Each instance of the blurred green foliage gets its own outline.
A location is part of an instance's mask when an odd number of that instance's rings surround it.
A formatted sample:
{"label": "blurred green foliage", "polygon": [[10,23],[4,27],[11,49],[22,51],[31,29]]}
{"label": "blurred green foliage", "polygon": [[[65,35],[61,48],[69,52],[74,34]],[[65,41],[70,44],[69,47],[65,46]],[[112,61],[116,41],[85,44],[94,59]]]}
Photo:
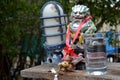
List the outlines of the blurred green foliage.
{"label": "blurred green foliage", "polygon": [[110,27],[115,26],[118,24],[120,24],[120,1],[116,0],[71,0],[69,1],[73,1],[74,4],[82,4],[88,6],[90,9],[90,11],[96,26],[98,30],[103,26],[103,23],[109,23],[110,25]]}
{"label": "blurred green foliage", "polygon": [[[20,46],[22,41],[26,34],[26,33],[35,34],[39,34],[41,33],[40,28],[40,10],[44,4],[45,3],[51,0],[0,0],[0,45],[2,45],[2,53],[5,54],[12,56],[13,56],[20,53]],[[67,14],[69,15],[71,11],[71,7],[76,4],[82,4],[88,6],[93,17],[94,21],[98,21],[100,18],[100,22],[98,23],[96,23],[97,28],[99,29],[102,25],[104,22],[109,23],[112,25],[116,25],[116,24],[120,23],[120,9],[115,9],[118,8],[120,5],[119,1],[114,7],[110,7],[110,4],[113,2],[109,2],[112,0],[69,0],[52,0],[54,1],[58,1],[63,7],[65,14]],[[71,2],[73,3],[70,3]],[[106,6],[108,7],[105,7]]]}
{"label": "blurred green foliage", "polygon": [[[23,39],[28,33],[31,34],[41,34],[40,25],[40,10],[44,4],[45,3],[50,0],[0,0],[0,16],[1,14],[0,19],[0,45],[2,45],[2,54],[6,54],[10,56],[10,57],[14,57],[15,55],[20,53],[21,45]],[[69,1],[68,0],[66,4],[64,0],[58,0],[58,2],[60,2],[65,5],[67,5]],[[64,7],[67,11],[68,6],[64,6]]]}
{"label": "blurred green foliage", "polygon": [[10,55],[11,57],[15,55],[16,54],[20,53],[20,52],[19,48],[20,42],[24,37],[26,33],[33,33],[35,31],[37,33],[39,33],[40,29],[39,30],[40,26],[40,21],[39,17],[40,9],[41,7],[44,3],[39,0],[1,0],[0,3],[0,16],[1,14],[0,19],[0,43],[2,46],[2,53],[5,54]]}

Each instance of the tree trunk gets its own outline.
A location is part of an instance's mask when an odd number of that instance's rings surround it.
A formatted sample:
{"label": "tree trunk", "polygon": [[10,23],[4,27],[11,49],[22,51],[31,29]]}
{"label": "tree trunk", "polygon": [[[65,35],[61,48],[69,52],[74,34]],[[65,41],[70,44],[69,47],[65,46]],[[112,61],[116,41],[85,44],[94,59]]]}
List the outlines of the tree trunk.
{"label": "tree trunk", "polygon": [[10,80],[10,70],[11,66],[9,58],[6,54],[2,54],[2,44],[0,44],[0,80]]}

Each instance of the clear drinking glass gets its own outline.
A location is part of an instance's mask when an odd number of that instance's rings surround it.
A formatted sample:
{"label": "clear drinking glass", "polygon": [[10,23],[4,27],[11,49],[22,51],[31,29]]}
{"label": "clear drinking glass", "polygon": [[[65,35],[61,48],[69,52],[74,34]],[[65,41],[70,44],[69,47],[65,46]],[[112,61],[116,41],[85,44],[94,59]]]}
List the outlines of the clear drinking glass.
{"label": "clear drinking glass", "polygon": [[86,70],[87,74],[92,75],[102,75],[106,74],[107,70],[107,64],[106,49],[105,38],[102,36],[95,36],[98,34],[86,34],[88,35],[84,35],[84,45],[85,43],[84,48],[85,52],[86,66]]}

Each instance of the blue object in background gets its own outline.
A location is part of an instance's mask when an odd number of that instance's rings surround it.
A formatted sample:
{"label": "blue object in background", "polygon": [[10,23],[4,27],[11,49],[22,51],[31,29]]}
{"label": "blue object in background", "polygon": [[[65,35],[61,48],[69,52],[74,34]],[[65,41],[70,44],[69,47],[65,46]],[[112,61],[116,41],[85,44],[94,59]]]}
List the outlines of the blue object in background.
{"label": "blue object in background", "polygon": [[106,41],[106,55],[108,56],[109,55],[118,53],[118,47],[114,46],[112,46],[109,42],[109,38],[106,37],[105,39]]}
{"label": "blue object in background", "polygon": [[[111,30],[107,33],[109,36],[105,37],[106,45],[106,55],[109,56],[107,55],[112,55],[118,53],[118,47],[114,46],[112,46],[109,42],[110,38],[111,40],[110,35],[112,35],[113,34]],[[97,33],[96,32],[95,37],[104,37],[103,34],[104,33]]]}

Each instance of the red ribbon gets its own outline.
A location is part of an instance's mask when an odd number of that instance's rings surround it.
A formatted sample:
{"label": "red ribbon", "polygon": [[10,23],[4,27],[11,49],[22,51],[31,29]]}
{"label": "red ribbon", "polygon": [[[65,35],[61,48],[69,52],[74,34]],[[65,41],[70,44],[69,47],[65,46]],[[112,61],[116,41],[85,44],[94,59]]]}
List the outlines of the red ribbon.
{"label": "red ribbon", "polygon": [[[63,50],[64,50],[65,53],[62,59],[62,60],[66,58],[67,54],[68,55],[75,57],[79,57],[78,56],[75,52],[74,54],[74,50],[70,45],[70,27],[68,27],[66,37],[66,45]],[[92,19],[92,18],[93,17],[89,16],[79,24],[78,28],[74,37],[71,44],[75,43],[74,42],[77,38],[80,33],[80,31],[84,23]]]}
{"label": "red ribbon", "polygon": [[64,49],[65,54],[62,59],[63,61],[65,59],[67,55],[73,56],[74,57],[78,57],[78,56],[75,52],[74,54],[74,49],[70,47],[65,46]]}

